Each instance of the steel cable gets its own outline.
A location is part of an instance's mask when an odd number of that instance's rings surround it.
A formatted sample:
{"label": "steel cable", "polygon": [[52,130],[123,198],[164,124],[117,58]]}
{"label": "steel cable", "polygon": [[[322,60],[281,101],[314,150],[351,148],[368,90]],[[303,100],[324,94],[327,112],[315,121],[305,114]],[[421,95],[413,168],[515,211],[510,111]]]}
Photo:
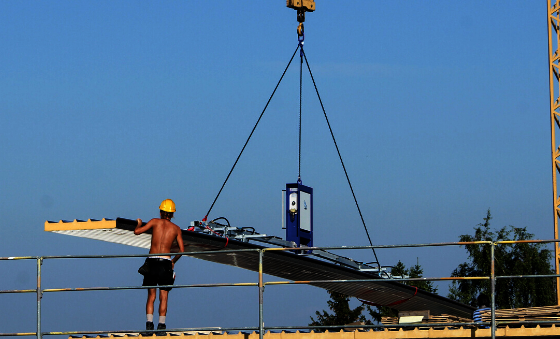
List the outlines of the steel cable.
{"label": "steel cable", "polygon": [[238,162],[248,143],[257,127],[267,108],[274,95],[291,63],[296,53],[299,48],[299,44],[293,54],[281,77],[269,98],[265,106],[258,119],[246,141],[243,147],[227,176],[218,193],[205,216],[203,221],[206,221],[208,216],[213,208],[216,202],[227,182]]}
{"label": "steel cable", "polygon": [[302,77],[303,55],[303,47],[302,42],[301,40],[299,44],[300,50],[300,74],[299,103],[299,142],[298,171],[298,183],[301,184],[301,157],[302,137],[301,139],[302,131],[302,125],[301,127],[302,119]]}
{"label": "steel cable", "polygon": [[[302,48],[301,51],[304,58],[315,89],[325,118],[332,138],[337,152],[345,174],[348,183],[358,211],[368,239],[371,247],[373,245],[366,225],[360,208],[356,197],[350,180],[346,169],[339,149],[333,132],[329,121],[323,104],[315,81],[312,73],[306,56]],[[373,253],[379,269],[379,274],[381,274],[381,266],[378,259],[374,248],[372,248]]]}

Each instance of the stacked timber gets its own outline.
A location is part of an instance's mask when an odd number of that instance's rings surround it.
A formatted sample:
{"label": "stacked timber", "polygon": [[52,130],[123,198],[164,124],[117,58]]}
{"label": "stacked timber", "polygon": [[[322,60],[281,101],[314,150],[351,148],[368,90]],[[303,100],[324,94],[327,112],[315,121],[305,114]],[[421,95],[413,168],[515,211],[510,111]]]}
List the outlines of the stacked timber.
{"label": "stacked timber", "polygon": [[[421,323],[432,323],[430,324],[439,323],[467,323],[472,322],[472,319],[464,318],[452,315],[443,314],[441,315],[430,315],[428,318],[424,317]],[[399,317],[382,317],[380,322],[384,325],[399,325]]]}
{"label": "stacked timber", "polygon": [[[496,321],[500,322],[543,321],[556,321],[560,322],[560,308],[559,304],[554,306],[549,306],[525,308],[507,309],[499,309],[495,311],[495,317]],[[464,323],[473,322],[473,320],[445,314],[440,315],[432,315],[428,318],[424,317],[421,323]],[[381,323],[385,325],[399,325],[399,317],[382,317]],[[491,310],[481,312],[482,322],[491,322]]]}
{"label": "stacked timber", "polygon": [[[509,321],[513,322],[524,321],[560,321],[560,306],[556,305],[554,306],[534,307],[528,308],[506,309],[499,309],[495,311],[495,317],[496,321]],[[491,310],[481,312],[483,322],[491,322]]]}
{"label": "stacked timber", "polygon": [[397,325],[399,324],[399,320],[398,317],[381,317],[381,323],[384,325]]}

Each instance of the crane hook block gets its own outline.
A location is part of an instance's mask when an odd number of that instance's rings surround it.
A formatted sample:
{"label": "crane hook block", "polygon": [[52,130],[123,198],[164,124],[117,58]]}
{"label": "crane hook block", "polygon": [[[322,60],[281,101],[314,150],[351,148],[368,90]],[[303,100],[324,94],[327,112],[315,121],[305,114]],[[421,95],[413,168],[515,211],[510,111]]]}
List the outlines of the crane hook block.
{"label": "crane hook block", "polygon": [[315,4],[314,0],[287,0],[287,7],[298,10],[298,11],[301,10],[305,11],[312,12],[315,10]]}

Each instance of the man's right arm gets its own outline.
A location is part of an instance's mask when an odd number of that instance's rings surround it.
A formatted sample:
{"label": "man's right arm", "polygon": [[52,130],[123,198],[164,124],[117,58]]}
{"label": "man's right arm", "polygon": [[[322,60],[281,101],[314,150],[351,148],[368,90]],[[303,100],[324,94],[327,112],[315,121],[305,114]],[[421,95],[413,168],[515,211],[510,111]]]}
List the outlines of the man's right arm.
{"label": "man's right arm", "polygon": [[[178,227],[177,226],[178,231],[176,239],[179,248],[179,252],[181,253],[184,252],[184,246],[182,236],[182,230]],[[174,268],[174,265],[179,259],[182,255],[178,254],[172,260],[173,266]]]}

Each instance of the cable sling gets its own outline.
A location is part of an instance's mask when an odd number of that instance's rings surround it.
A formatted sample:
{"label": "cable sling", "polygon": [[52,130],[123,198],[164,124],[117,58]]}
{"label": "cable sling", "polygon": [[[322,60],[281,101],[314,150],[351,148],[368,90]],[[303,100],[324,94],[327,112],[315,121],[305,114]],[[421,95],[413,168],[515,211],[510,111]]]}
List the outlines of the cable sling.
{"label": "cable sling", "polygon": [[224,187],[232,173],[242,154],[258,125],[266,110],[275,93],[278,88],[296,53],[299,48],[299,44],[291,57],[289,62],[284,71],[281,77],[269,98],[265,106],[258,119],[246,141],[242,149],[234,163],[226,178],[219,191],[212,204],[202,221],[207,221],[207,218],[214,206]]}
{"label": "cable sling", "polygon": [[303,36],[300,40],[298,37],[299,44],[298,42],[298,46],[300,49],[300,77],[299,82],[300,80],[299,97],[299,138],[298,167],[298,184],[302,184],[301,177],[301,157],[302,137],[301,139],[302,131],[302,77],[303,55]]}
{"label": "cable sling", "polygon": [[[332,138],[337,152],[345,174],[348,183],[358,211],[368,239],[371,247],[373,246],[368,230],[366,225],[360,208],[356,197],[350,180],[346,169],[339,149],[330,124],[323,104],[316,84],[312,73],[307,59],[303,49],[301,49],[304,58],[315,89],[325,118]],[[379,268],[379,272],[381,275],[381,267],[374,248],[372,247],[372,250]]]}

